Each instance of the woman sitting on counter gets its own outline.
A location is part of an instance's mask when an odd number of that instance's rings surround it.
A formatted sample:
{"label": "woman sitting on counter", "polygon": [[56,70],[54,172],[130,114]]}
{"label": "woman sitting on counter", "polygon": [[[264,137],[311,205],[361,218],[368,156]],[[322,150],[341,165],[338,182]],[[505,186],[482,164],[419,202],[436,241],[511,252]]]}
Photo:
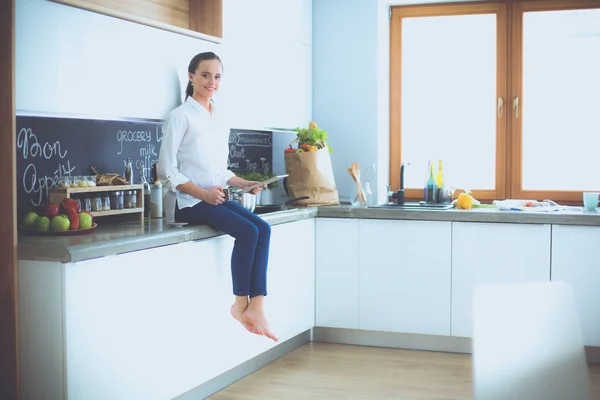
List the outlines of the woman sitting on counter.
{"label": "woman sitting on counter", "polygon": [[[163,127],[163,135],[158,164],[159,174],[175,197],[174,214],[175,221],[206,225],[233,236],[235,240],[231,261],[232,282],[235,301],[230,310],[232,316],[250,332],[268,337],[276,341],[277,337],[269,330],[263,307],[264,298],[267,294],[266,281],[271,229],[269,224],[234,201],[226,201],[223,186],[231,186],[242,189],[257,183],[240,178],[227,169],[229,131],[220,124],[213,97],[219,88],[223,69],[221,59],[211,51],[193,56],[188,68],[188,80],[185,102],[170,112]],[[252,190],[256,195],[262,188]]]}

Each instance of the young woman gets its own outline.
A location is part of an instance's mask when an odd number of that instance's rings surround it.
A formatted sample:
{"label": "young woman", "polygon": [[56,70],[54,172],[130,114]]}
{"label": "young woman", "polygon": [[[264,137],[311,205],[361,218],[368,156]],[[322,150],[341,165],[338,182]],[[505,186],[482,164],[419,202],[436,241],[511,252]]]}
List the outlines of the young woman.
{"label": "young woman", "polygon": [[[196,54],[188,66],[188,80],[185,102],[170,113],[165,121],[158,164],[159,174],[176,200],[174,205],[174,219],[178,222],[185,222],[208,225],[235,238],[235,243],[231,260],[232,283],[235,301],[229,312],[249,331],[278,341],[277,337],[270,331],[263,311],[263,302],[266,295],[267,268],[271,230],[269,224],[237,203],[225,199],[223,187],[228,185],[242,189],[257,183],[240,178],[227,169],[229,131],[221,123],[212,97],[219,88],[223,69],[221,61],[218,56],[211,52]],[[252,190],[255,195],[262,188]]]}

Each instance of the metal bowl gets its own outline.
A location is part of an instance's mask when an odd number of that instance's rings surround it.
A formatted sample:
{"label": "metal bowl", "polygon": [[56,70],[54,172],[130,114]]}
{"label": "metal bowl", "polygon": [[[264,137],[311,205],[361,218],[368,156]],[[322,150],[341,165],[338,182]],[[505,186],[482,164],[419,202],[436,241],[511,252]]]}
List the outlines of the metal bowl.
{"label": "metal bowl", "polygon": [[243,207],[251,212],[255,210],[257,200],[257,196],[253,194],[249,193],[240,194],[233,188],[230,187],[225,189],[224,190],[226,200],[235,201]]}
{"label": "metal bowl", "polygon": [[244,194],[237,196],[237,197],[234,201],[238,202],[240,205],[251,212],[255,211],[257,197],[256,195],[248,193],[244,193]]}

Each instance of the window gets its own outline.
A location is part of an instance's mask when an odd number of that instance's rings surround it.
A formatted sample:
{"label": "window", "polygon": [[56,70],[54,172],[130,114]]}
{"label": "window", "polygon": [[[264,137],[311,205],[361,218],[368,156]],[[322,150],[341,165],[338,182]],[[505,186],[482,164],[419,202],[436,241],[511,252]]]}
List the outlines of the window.
{"label": "window", "polygon": [[393,8],[390,43],[390,184],[397,190],[401,163],[411,163],[405,170],[406,197],[415,200],[422,199],[429,160],[442,160],[447,185],[470,190],[481,200],[508,198],[549,199],[565,202],[581,202],[581,191],[600,189],[600,178],[596,172],[594,154],[600,146],[600,52],[600,5],[595,0],[538,1],[402,6]]}

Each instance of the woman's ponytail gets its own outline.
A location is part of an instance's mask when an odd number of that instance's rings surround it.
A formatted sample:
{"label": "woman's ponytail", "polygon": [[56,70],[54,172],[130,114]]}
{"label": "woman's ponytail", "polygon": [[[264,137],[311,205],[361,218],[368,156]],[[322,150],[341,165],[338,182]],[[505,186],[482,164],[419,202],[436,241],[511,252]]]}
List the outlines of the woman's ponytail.
{"label": "woman's ponytail", "polygon": [[185,97],[186,101],[188,97],[193,95],[193,86],[191,81],[188,81],[188,83],[186,89],[186,99]]}

